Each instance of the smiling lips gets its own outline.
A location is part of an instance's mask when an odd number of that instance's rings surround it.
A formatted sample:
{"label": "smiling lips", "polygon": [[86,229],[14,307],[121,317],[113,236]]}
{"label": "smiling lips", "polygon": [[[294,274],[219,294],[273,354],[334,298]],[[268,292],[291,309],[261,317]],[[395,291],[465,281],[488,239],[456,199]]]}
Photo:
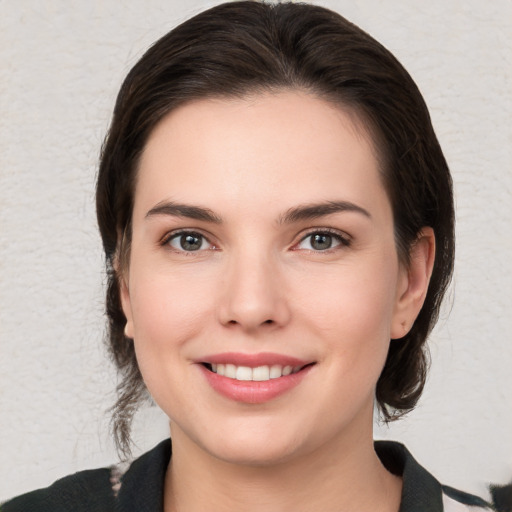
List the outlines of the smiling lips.
{"label": "smiling lips", "polygon": [[230,353],[225,353],[205,358],[199,365],[212,388],[224,396],[233,400],[252,404],[263,403],[273,399],[298,385],[312,367],[314,363],[276,354],[270,354],[264,353],[253,355]]}
{"label": "smiling lips", "polygon": [[284,366],[280,365],[274,365],[270,366],[266,365],[253,368],[246,366],[237,366],[233,364],[220,364],[212,364],[210,368],[215,374],[240,381],[267,381],[271,379],[275,379],[295,373],[301,370],[302,366],[293,367],[289,365]]}

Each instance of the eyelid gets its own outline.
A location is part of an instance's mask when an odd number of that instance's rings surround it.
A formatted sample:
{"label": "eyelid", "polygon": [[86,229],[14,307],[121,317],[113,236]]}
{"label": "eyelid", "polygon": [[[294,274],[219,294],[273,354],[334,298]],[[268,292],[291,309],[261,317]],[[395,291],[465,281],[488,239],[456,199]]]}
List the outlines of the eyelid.
{"label": "eyelid", "polygon": [[[310,236],[314,234],[328,234],[336,238],[340,243],[340,247],[349,247],[352,242],[352,237],[345,232],[337,229],[324,227],[317,227],[311,228],[302,233],[298,241],[293,244],[292,250],[301,250],[296,247],[305,240]],[[322,252],[326,253],[332,250],[336,250],[337,246],[331,249],[327,249],[323,251],[312,251],[315,252]]]}
{"label": "eyelid", "polygon": [[[181,235],[187,234],[198,235],[204,238],[211,247],[208,249],[213,250],[218,250],[218,248],[211,240],[211,236],[203,232],[203,230],[195,228],[180,228],[166,232],[164,236],[158,241],[159,245],[163,246],[167,246],[176,252],[188,252],[192,253],[195,251],[179,251],[171,247],[169,243],[171,239]],[[196,252],[202,252],[201,250]]]}
{"label": "eyelid", "polygon": [[[351,245],[352,241],[352,237],[345,232],[337,229],[325,227],[314,227],[302,232],[298,241],[294,242],[291,248],[293,250],[301,250],[296,247],[313,234],[328,234],[336,238],[340,243],[340,247],[347,247]],[[209,245],[210,245],[209,250],[219,250],[218,246],[211,240],[212,236],[204,233],[203,229],[193,228],[179,228],[167,232],[160,239],[158,243],[162,246],[166,246],[170,247],[169,241],[174,238],[181,235],[186,234],[198,235],[204,238]],[[336,250],[336,246],[334,248],[323,251],[313,251],[316,252],[328,252],[331,250]],[[177,252],[189,252],[187,251],[176,251],[175,249],[171,248]]]}

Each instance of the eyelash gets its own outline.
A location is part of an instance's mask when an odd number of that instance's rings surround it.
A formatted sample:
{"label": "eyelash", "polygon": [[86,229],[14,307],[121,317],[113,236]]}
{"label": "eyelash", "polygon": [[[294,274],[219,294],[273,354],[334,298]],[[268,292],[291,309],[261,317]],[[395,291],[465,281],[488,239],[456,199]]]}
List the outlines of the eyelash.
{"label": "eyelash", "polygon": [[302,237],[298,243],[294,245],[292,249],[297,250],[301,249],[295,249],[298,245],[314,235],[326,235],[336,240],[339,244],[339,246],[331,247],[322,250],[306,249],[313,253],[329,253],[338,250],[338,249],[350,247],[352,242],[351,238],[348,235],[336,230],[328,228],[323,228],[319,229],[318,228],[310,230],[306,235]]}
{"label": "eyelash", "polygon": [[[209,238],[200,232],[195,230],[180,230],[171,232],[165,235],[160,242],[160,245],[170,247],[168,248],[176,252],[189,255],[207,250],[215,250],[218,248],[210,242]],[[319,228],[311,230],[299,240],[299,242],[293,245],[291,249],[294,250],[301,250],[298,246],[314,235],[325,235],[334,239],[338,244],[333,247],[329,247],[325,249],[304,249],[313,253],[329,253],[344,247],[350,247],[352,241],[349,236],[333,229],[327,228],[317,229]],[[170,245],[171,240],[187,235],[192,236],[210,244],[209,249],[204,249],[188,250],[175,248]]]}
{"label": "eyelash", "polygon": [[209,238],[200,232],[196,230],[180,230],[178,231],[174,231],[167,234],[161,239],[160,244],[162,246],[167,246],[171,250],[178,253],[186,254],[186,255],[203,252],[205,249],[201,249],[188,251],[182,248],[181,250],[173,247],[169,244],[172,240],[187,235],[199,238],[211,245],[207,250],[216,250],[217,248],[210,242]]}

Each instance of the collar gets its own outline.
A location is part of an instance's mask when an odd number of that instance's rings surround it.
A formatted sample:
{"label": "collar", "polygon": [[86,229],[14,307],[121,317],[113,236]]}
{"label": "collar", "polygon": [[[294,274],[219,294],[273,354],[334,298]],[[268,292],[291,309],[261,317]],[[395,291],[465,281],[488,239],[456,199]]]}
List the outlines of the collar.
{"label": "collar", "polygon": [[441,484],[426,470],[417,462],[404,445],[400,443],[391,441],[376,441],[374,444],[376,452],[384,466],[392,473],[403,478],[403,487],[399,512],[437,512],[443,512],[443,489]]}
{"label": "collar", "polygon": [[[163,510],[163,498],[165,474],[172,452],[171,440],[167,439],[133,462],[127,472],[123,477],[116,508],[116,512],[159,512]],[[443,487],[433,476],[420,465],[416,461],[404,445],[391,441],[375,441],[375,449],[384,466],[391,472],[403,478],[403,487],[401,501],[400,512],[443,512]]]}
{"label": "collar", "polygon": [[159,512],[163,511],[163,502],[165,474],[172,454],[171,440],[167,439],[159,444],[154,448],[137,459],[131,464],[128,470],[122,478],[121,486],[116,503],[116,512]]}

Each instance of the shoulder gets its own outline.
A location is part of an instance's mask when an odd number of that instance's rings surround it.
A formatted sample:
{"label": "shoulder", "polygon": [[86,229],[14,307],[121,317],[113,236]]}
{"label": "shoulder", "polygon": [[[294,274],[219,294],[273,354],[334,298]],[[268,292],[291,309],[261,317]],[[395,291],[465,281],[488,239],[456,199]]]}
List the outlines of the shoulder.
{"label": "shoulder", "polygon": [[441,484],[437,479],[418,463],[404,445],[390,441],[376,441],[375,449],[384,466],[391,472],[402,477],[403,482],[402,499],[400,512],[415,512],[422,510],[433,512],[489,512],[493,509],[486,501],[478,497]]}
{"label": "shoulder", "polygon": [[82,471],[59,480],[47,488],[37,490],[17,497],[0,505],[0,512],[110,512],[116,508],[129,512],[139,512],[143,510],[162,510],[163,487],[165,472],[171,456],[171,442],[167,439],[134,461],[125,473],[116,466],[106,468]]}
{"label": "shoulder", "polygon": [[66,512],[70,511],[79,512],[96,512],[111,511],[114,503],[114,495],[111,484],[111,468],[98,469],[83,471],[63,478],[46,488],[33,491],[15,498],[1,505],[0,512]]}

